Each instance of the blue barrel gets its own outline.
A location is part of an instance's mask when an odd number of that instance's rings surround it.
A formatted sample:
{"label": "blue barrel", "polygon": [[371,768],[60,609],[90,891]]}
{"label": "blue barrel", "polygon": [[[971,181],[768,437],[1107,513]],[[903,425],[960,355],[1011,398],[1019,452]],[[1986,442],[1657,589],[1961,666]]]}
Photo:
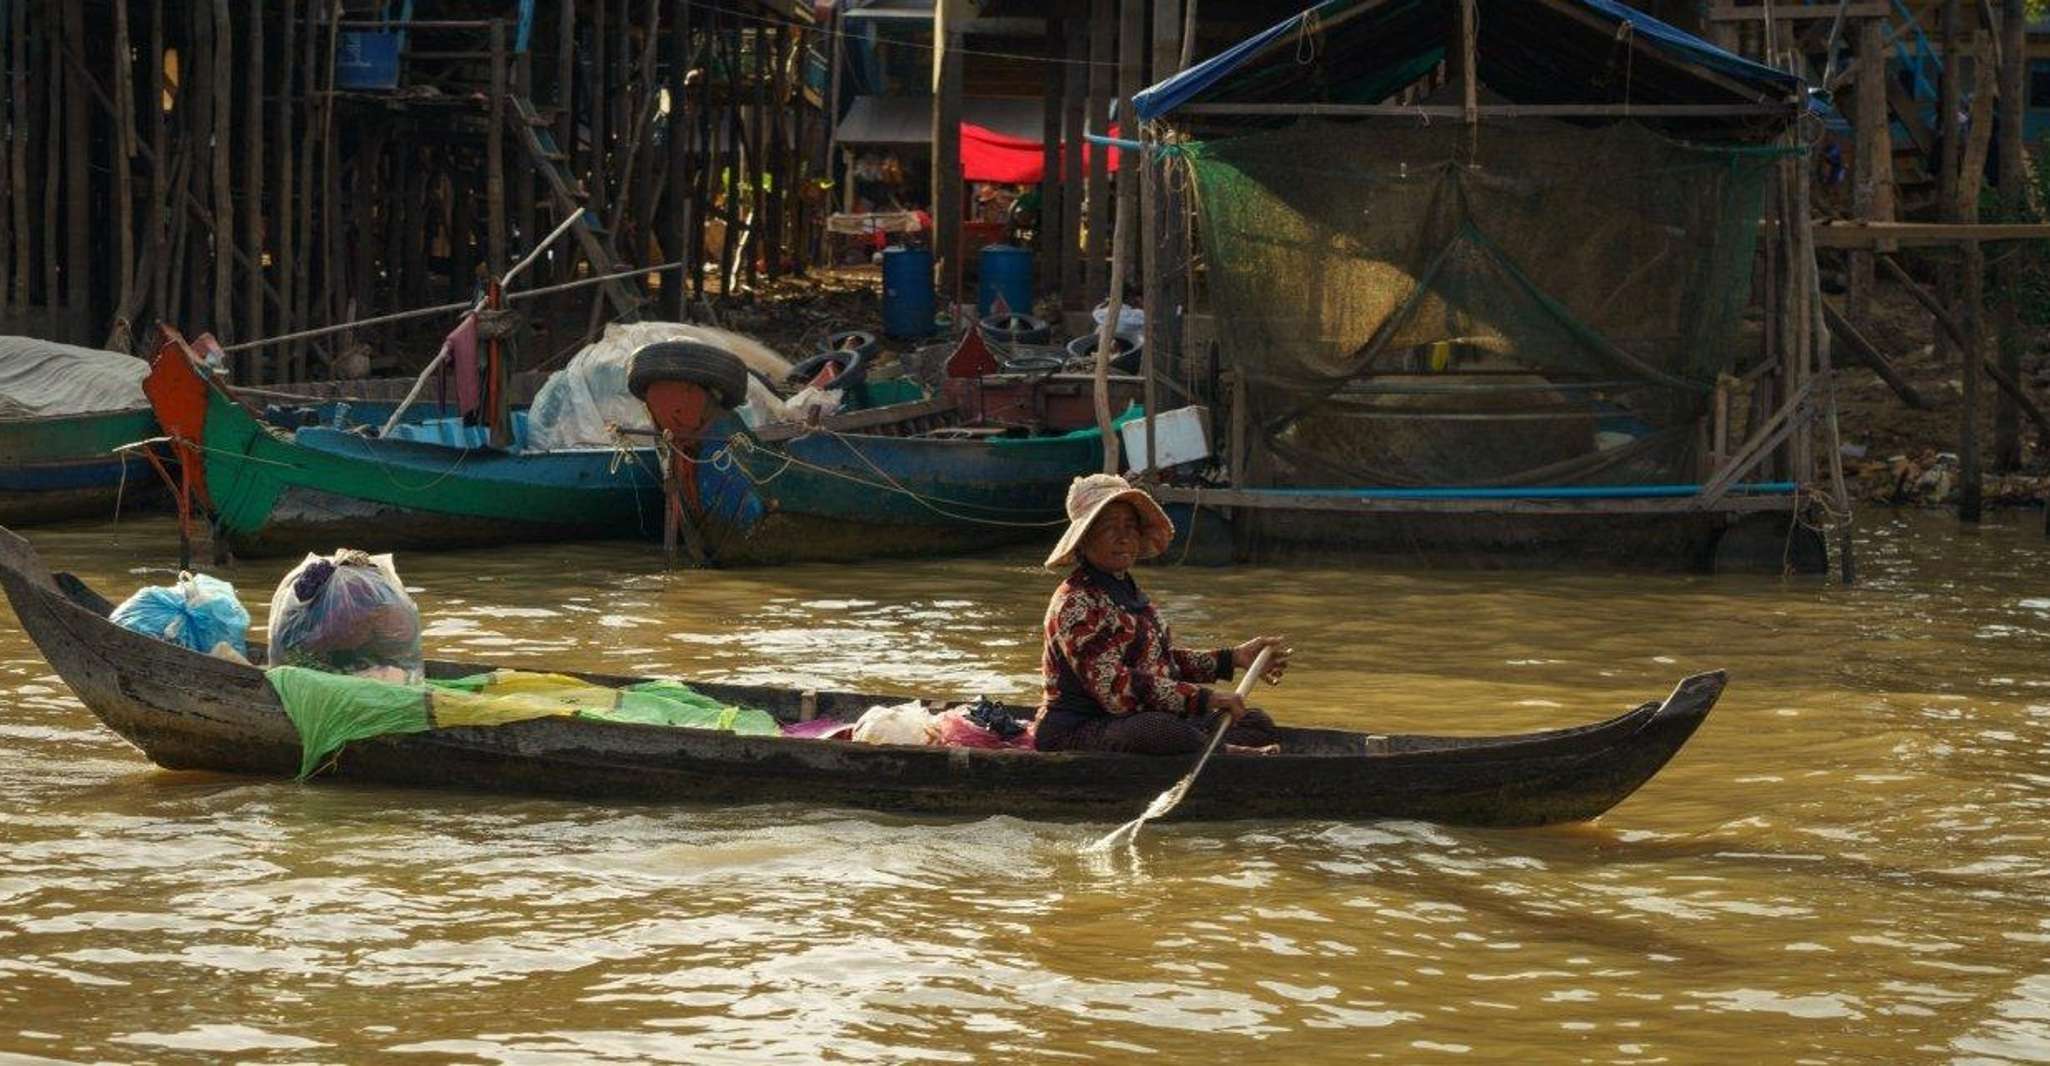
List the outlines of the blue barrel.
{"label": "blue barrel", "polygon": [[1006,244],[992,244],[981,248],[979,255],[979,273],[978,306],[979,316],[990,316],[997,297],[1001,295],[1010,312],[1030,315],[1033,306],[1034,290],[1034,270],[1032,253],[1028,249]]}
{"label": "blue barrel", "polygon": [[927,249],[892,246],[884,249],[882,263],[883,288],[882,315],[884,333],[894,337],[923,337],[934,333],[935,301],[932,253]]}

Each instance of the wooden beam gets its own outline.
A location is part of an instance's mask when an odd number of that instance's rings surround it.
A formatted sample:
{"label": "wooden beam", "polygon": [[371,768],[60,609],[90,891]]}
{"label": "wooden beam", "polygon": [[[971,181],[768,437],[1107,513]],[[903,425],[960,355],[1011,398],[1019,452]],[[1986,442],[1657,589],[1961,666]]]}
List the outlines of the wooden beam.
{"label": "wooden beam", "polygon": [[[1474,114],[1480,118],[1570,118],[1574,117],[1703,118],[1728,118],[1770,116],[1791,117],[1798,113],[1796,105],[1763,103],[1754,104],[1652,105],[1610,104],[1515,104],[1475,105]],[[1203,103],[1180,107],[1176,114],[1220,116],[1271,116],[1386,117],[1463,119],[1468,115],[1465,105],[1334,104],[1310,103]]]}
{"label": "wooden beam", "polygon": [[[1592,516],[1634,514],[1688,514],[1702,511],[1693,496],[1611,499],[1461,498],[1393,498],[1358,495],[1285,493],[1252,489],[1155,486],[1148,491],[1161,502],[1262,510],[1330,512],[1364,514],[1506,514],[1556,516]],[[1789,512],[1795,503],[1793,495],[1728,494],[1711,510],[1730,513]]]}
{"label": "wooden beam", "polygon": [[2050,223],[1920,223],[1898,222],[1832,222],[1814,226],[1817,247],[1870,249],[1882,244],[1895,244],[1901,246],[1932,246],[1965,245],[1993,241],[2050,240]]}
{"label": "wooden beam", "polygon": [[1920,410],[1928,410],[1930,405],[1914,386],[1903,378],[1884,355],[1853,324],[1844,314],[1825,301],[1822,306],[1826,322],[1833,336],[1843,343],[1862,362],[1874,371],[1887,386],[1909,407]]}
{"label": "wooden beam", "polygon": [[[1780,3],[1768,7],[1763,5],[1739,6],[1732,4],[1721,4],[1710,7],[1704,17],[1710,22],[1761,22],[1768,12],[1775,21],[1810,21],[1837,18],[1840,6],[1831,2],[1808,5]],[[1862,0],[1841,5],[1842,16],[1847,19],[1884,19],[1892,16],[1891,4],[1877,0]]]}
{"label": "wooden beam", "polygon": [[1454,65],[1462,99],[1462,120],[1470,127],[1479,122],[1477,58],[1477,19],[1476,0],[1460,0],[1458,21],[1456,25],[1457,39],[1447,48],[1447,61]]}

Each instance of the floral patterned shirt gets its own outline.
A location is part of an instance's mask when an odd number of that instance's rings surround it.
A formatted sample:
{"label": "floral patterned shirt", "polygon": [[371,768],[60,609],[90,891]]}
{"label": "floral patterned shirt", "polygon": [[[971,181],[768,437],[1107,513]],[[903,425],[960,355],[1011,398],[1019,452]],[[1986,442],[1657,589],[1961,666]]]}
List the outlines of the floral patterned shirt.
{"label": "floral patterned shirt", "polygon": [[1086,716],[1161,711],[1177,715],[1200,715],[1208,711],[1209,691],[1202,685],[1231,678],[1232,650],[1194,651],[1174,646],[1170,630],[1130,576],[1120,578],[1084,563],[1080,564],[1055,591],[1044,620],[1044,696],[1039,719],[1053,712]]}

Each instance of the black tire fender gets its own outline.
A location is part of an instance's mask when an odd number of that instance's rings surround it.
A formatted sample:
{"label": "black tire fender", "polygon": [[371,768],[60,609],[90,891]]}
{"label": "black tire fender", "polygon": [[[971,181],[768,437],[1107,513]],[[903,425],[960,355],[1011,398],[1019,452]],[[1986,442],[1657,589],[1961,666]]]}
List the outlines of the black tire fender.
{"label": "black tire fender", "polygon": [[721,407],[730,409],[746,402],[749,371],[741,359],[717,347],[693,341],[668,341],[647,345],[633,352],[628,365],[628,389],[638,399],[644,399],[649,386],[662,381],[681,381],[698,385],[706,389]]}

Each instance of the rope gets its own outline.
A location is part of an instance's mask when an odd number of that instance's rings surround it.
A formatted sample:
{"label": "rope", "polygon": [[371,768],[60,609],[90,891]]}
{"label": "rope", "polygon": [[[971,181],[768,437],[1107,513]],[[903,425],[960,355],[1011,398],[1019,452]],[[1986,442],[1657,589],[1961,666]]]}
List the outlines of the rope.
{"label": "rope", "polygon": [[298,464],[261,458],[243,453],[216,448],[200,443],[173,436],[162,436],[124,444],[111,450],[116,453],[145,448],[151,444],[167,443],[188,447],[198,451],[235,458],[248,462],[299,470],[305,468]]}
{"label": "rope", "polygon": [[938,505],[989,510],[1033,510],[1025,508],[1002,508],[922,494],[905,486],[877,465],[841,434],[830,430],[823,430],[859,459],[882,480],[874,481],[843,471],[810,463],[784,450],[777,451],[786,462],[776,473],[765,478],[757,478],[740,453],[766,451],[746,436],[735,436],[706,463],[715,463],[723,456],[731,461],[731,467],[753,484],[759,486],[768,484],[794,466],[870,488],[887,489],[909,498],[938,515],[960,521],[1008,528],[1049,528],[1067,524],[1067,519],[1028,521],[991,518],[951,511]]}

